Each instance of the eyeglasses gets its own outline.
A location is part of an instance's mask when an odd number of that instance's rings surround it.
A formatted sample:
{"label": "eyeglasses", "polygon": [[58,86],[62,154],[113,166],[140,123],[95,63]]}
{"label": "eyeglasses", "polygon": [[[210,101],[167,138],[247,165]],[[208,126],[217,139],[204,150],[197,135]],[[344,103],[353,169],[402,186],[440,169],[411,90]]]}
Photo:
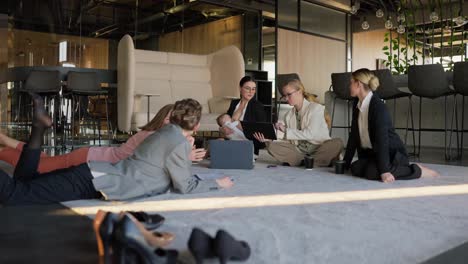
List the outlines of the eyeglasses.
{"label": "eyeglasses", "polygon": [[294,93],[298,92],[298,90],[288,93],[285,94],[281,97],[285,99],[292,96]]}
{"label": "eyeglasses", "polygon": [[256,91],[256,87],[251,87],[246,86],[242,87],[243,89],[249,92],[255,92]]}

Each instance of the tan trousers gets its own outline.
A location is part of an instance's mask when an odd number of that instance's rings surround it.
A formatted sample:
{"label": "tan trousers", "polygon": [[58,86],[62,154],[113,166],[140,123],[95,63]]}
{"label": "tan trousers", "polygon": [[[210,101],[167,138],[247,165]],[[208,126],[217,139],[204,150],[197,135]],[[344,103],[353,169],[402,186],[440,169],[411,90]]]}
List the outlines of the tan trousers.
{"label": "tan trousers", "polygon": [[[305,155],[297,149],[296,145],[286,142],[271,142],[267,144],[267,150],[269,153],[271,155],[279,161],[283,163],[288,163],[292,166],[299,166],[303,160]],[[325,141],[322,145],[318,147],[316,151],[311,155],[314,159],[314,167],[326,167],[330,165],[332,161],[338,158],[344,147],[343,143],[341,139],[336,138]]]}

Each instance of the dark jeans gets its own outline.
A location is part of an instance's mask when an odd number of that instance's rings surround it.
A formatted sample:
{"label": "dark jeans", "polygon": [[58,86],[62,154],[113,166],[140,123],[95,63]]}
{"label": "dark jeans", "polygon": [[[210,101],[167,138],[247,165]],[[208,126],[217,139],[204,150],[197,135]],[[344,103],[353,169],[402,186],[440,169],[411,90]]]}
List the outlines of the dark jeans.
{"label": "dark jeans", "polygon": [[37,171],[40,155],[40,149],[30,149],[25,145],[12,178],[4,172],[0,170],[0,203],[7,205],[19,205],[48,204],[71,200],[100,198],[101,194],[96,191],[92,182],[93,177],[87,164],[85,163],[74,167],[53,171],[48,173],[40,174]]}
{"label": "dark jeans", "polygon": [[[415,164],[410,164],[407,156],[405,153],[397,152],[396,153],[391,161],[390,173],[392,173],[396,180],[407,180],[416,179],[421,177],[421,171],[420,167]],[[379,172],[377,168],[377,162],[374,154],[370,153],[360,158],[351,165],[351,171],[353,175],[359,177],[364,178],[370,180],[376,180],[380,181],[381,177]]]}

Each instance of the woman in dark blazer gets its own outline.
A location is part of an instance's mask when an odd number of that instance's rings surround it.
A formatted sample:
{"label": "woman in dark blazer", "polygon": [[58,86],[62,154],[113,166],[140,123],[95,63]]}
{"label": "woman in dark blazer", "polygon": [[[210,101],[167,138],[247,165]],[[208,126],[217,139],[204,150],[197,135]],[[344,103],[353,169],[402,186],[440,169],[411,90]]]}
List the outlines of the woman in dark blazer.
{"label": "woman in dark blazer", "polygon": [[[239,84],[240,92],[240,99],[232,100],[229,108],[226,114],[231,115],[232,121],[260,122],[266,122],[267,118],[264,106],[263,104],[255,99],[256,87],[256,83],[254,79],[250,76],[246,76],[241,79]],[[255,153],[257,156],[260,149],[265,147],[264,143],[259,142],[255,139],[254,142]],[[226,127],[221,127],[220,131],[226,135],[229,135],[233,133],[233,131]]]}
{"label": "woman in dark blazer", "polygon": [[[380,180],[384,182],[391,182],[395,180],[405,180],[416,179],[422,177],[437,176],[438,173],[419,164],[410,164],[404,144],[395,132],[387,109],[385,105],[376,93],[372,93],[379,87],[379,80],[369,69],[361,69],[353,72],[350,84],[350,94],[357,99],[353,102],[353,115],[351,133],[347,145],[344,159],[348,168],[350,168],[353,175],[371,180]],[[357,149],[358,155],[358,160],[351,164],[354,155]]]}

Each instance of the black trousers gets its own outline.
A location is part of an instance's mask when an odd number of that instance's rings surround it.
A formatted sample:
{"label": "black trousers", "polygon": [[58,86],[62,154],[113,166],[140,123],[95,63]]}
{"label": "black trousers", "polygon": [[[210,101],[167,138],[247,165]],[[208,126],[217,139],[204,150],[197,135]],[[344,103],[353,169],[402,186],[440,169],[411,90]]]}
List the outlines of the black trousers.
{"label": "black trousers", "polygon": [[100,198],[101,194],[96,191],[92,182],[93,177],[87,164],[85,163],[77,166],[41,174],[37,173],[37,169],[40,157],[40,149],[30,149],[25,145],[22,152],[14,173],[13,177],[8,176],[4,171],[0,170],[0,203],[6,205],[19,205],[48,204],[71,200]]}
{"label": "black trousers", "polygon": [[[396,152],[391,161],[390,173],[392,173],[396,180],[407,180],[416,179],[421,177],[421,171],[420,167],[415,164],[410,165],[406,153]],[[352,175],[370,180],[376,180],[380,181],[381,177],[379,172],[377,168],[377,162],[374,155],[370,152],[365,154],[351,165],[351,169]]]}

